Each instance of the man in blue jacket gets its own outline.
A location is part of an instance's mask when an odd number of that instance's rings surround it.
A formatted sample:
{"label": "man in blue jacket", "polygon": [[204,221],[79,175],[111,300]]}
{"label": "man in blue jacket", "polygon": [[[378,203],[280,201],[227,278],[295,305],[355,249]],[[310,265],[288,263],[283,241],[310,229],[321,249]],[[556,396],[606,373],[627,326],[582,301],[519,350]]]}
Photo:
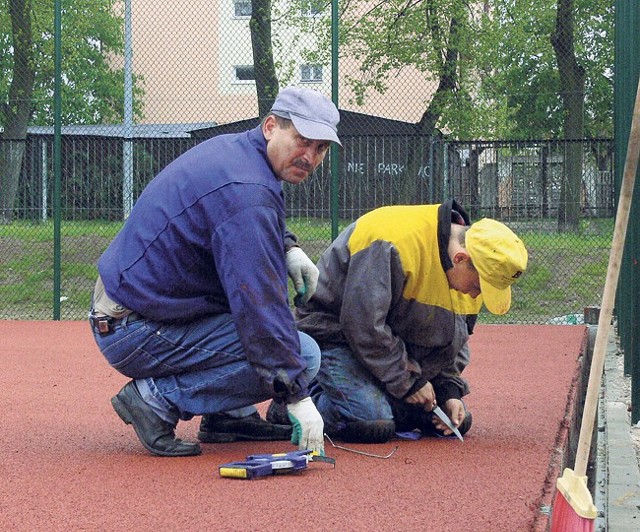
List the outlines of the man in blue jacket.
{"label": "man in blue jacket", "polygon": [[[151,181],[140,196],[124,226],[101,257],[90,320],[96,342],[110,365],[131,379],[111,401],[116,412],[125,423],[131,424],[145,449],[159,456],[187,456],[201,453],[200,445],[175,438],[176,422],[204,414],[198,437],[203,441],[232,441],[236,439],[281,439],[283,428],[300,448],[323,452],[323,421],[309,396],[308,384],[318,371],[321,356],[317,344],[308,335],[298,332],[288,302],[287,273],[304,302],[314,294],[318,269],[297,245],[295,236],[286,230],[282,182],[301,184],[323,160],[332,141],[337,143],[338,112],[333,103],[315,90],[287,87],[278,95],[270,112],[258,127],[244,133],[218,136],[196,146],[172,162]],[[294,428],[274,426],[260,418],[253,405],[271,398],[285,406]]]}

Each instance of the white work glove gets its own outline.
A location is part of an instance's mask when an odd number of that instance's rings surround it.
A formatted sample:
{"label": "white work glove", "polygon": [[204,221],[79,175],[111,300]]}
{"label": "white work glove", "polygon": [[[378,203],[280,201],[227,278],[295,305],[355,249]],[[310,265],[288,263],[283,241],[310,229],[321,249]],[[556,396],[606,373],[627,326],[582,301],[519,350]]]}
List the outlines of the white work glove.
{"label": "white work glove", "polygon": [[295,290],[297,294],[294,298],[294,302],[295,306],[301,306],[307,303],[312,296],[316,292],[319,274],[319,270],[315,265],[308,257],[300,247],[292,247],[286,254],[286,264],[288,273],[293,282]]}
{"label": "white work glove", "polygon": [[291,443],[298,445],[299,450],[310,450],[324,457],[324,423],[310,396],[295,403],[287,405],[287,410],[288,416],[292,423],[293,427]]}

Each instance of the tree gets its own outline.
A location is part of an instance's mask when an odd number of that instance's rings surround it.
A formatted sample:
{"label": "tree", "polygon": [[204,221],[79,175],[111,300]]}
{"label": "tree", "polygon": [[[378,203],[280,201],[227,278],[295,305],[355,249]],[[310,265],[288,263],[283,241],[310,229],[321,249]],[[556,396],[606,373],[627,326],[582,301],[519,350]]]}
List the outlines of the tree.
{"label": "tree", "polygon": [[473,44],[470,40],[475,24],[471,9],[466,3],[453,0],[390,0],[385,2],[363,4],[355,2],[347,2],[340,15],[340,56],[355,61],[358,65],[357,71],[346,76],[345,80],[353,90],[356,99],[351,104],[361,105],[374,94],[385,95],[391,79],[404,70],[411,69],[419,73],[424,81],[415,86],[415,98],[424,102],[425,109],[416,125],[416,134],[431,135],[436,127],[452,132],[454,136],[463,136],[470,133],[471,122],[460,118],[471,103],[470,91],[473,85],[472,71],[469,67],[473,62]]}
{"label": "tree", "polygon": [[[0,139],[0,218],[5,222],[11,221],[27,132],[28,125],[53,125],[54,55],[53,3],[45,0],[0,0],[0,42],[9,53],[0,55],[0,126],[4,129]],[[113,66],[123,54],[123,19],[115,10],[112,1],[87,3],[80,0],[65,1],[62,16],[62,124],[105,124],[123,122],[124,69]],[[134,96],[140,96],[142,92],[134,83]],[[135,105],[135,115],[140,117],[140,103]]]}
{"label": "tree", "polygon": [[[565,162],[564,178],[561,183],[558,219],[558,230],[577,230],[582,182],[583,143],[578,139],[611,137],[613,133],[612,105],[613,97],[613,2],[609,0],[557,0],[548,0],[532,3],[521,0],[494,0],[490,13],[483,20],[478,57],[481,61],[479,69],[486,74],[482,84],[482,98],[502,111],[495,114],[502,117],[495,132],[497,137],[516,139],[565,139],[567,148],[561,152]],[[597,165],[603,165],[603,160],[597,160]]]}
{"label": "tree", "polygon": [[[458,139],[542,139],[563,137],[563,116],[559,68],[550,36],[556,31],[557,0],[543,0],[533,3],[523,0],[496,0],[468,4],[457,0],[387,0],[383,2],[356,2],[346,0],[340,3],[340,59],[359,63],[358,71],[340,80],[354,91],[355,97],[349,104],[359,107],[378,95],[386,96],[392,81],[406,69],[414,69],[422,74],[424,81],[415,86],[415,97],[424,102],[425,110],[421,118],[422,131],[430,130],[431,124]],[[611,137],[613,130],[612,114],[613,84],[613,0],[573,0],[574,35],[573,42],[575,59],[585,70],[584,111],[584,135],[591,137]],[[316,49],[303,51],[305,55],[320,58],[324,64],[330,64],[329,18],[325,18],[323,29],[313,28],[318,40]],[[325,0],[326,10],[331,2]]]}
{"label": "tree", "polygon": [[[557,21],[558,7],[555,0],[544,0],[532,3],[524,0],[493,0],[491,10],[483,17],[477,43],[477,68],[483,77],[480,91],[474,100],[481,102],[481,112],[490,112],[501,118],[492,132],[495,138],[524,139],[551,139],[564,137],[560,71],[551,37],[558,32],[557,46],[564,46],[564,41],[569,37],[564,28],[565,16]],[[609,138],[613,133],[612,107],[613,95],[613,4],[612,0],[573,0],[572,48],[575,59],[585,71],[584,108],[584,137]]]}
{"label": "tree", "polygon": [[560,94],[563,104],[563,131],[565,140],[570,141],[566,149],[565,174],[561,182],[561,187],[558,217],[558,227],[560,231],[578,229],[581,186],[582,182],[582,169],[584,122],[583,114],[585,79],[585,69],[578,61],[575,54],[574,35],[574,0],[558,0],[555,32],[551,36],[551,40],[556,56],[560,81]]}
{"label": "tree", "polygon": [[270,110],[279,90],[278,80],[276,74],[273,56],[273,48],[271,38],[271,0],[252,0],[252,11],[250,24],[255,78],[259,112],[260,117],[264,116]]}
{"label": "tree", "polygon": [[[353,58],[359,65],[358,75],[346,78],[356,95],[355,104],[362,105],[374,92],[385,94],[393,78],[404,69],[414,69],[423,74],[426,83],[416,85],[416,98],[425,102],[425,111],[416,126],[416,133],[426,135],[438,128],[458,139],[540,139],[561,138],[570,141],[564,153],[566,179],[562,183],[558,224],[560,230],[577,229],[581,193],[583,145],[579,140],[586,135],[612,136],[612,122],[613,8],[611,0],[543,0],[533,3],[522,0],[495,0],[482,5],[451,0],[389,0],[382,2],[346,2],[341,13],[341,57]],[[479,154],[470,153],[473,162]]]}
{"label": "tree", "polygon": [[[8,91],[8,98],[0,103],[0,124],[5,127],[0,140],[0,167],[5,170],[0,170],[0,223],[10,222],[13,203],[17,192],[17,178],[19,174],[24,153],[28,121],[30,115],[35,71],[35,67],[31,52],[33,48],[31,18],[31,0],[11,0],[9,7],[14,52],[13,75]],[[7,44],[8,39],[2,38],[3,42]]]}
{"label": "tree", "polygon": [[[475,24],[472,7],[456,0],[388,0],[383,2],[344,2],[340,4],[340,57],[345,69],[341,70],[341,84],[354,96],[346,100],[347,104],[354,107],[362,106],[377,96],[387,96],[391,81],[406,71],[411,73],[416,102],[424,104],[424,110],[415,124],[415,132],[408,144],[406,177],[401,183],[398,201],[414,202],[421,167],[425,164],[424,156],[425,137],[430,137],[442,129],[457,137],[474,135],[481,124],[467,119],[472,101],[471,96],[475,82],[470,67],[473,63],[473,44],[470,40]],[[315,50],[303,50],[303,57],[325,64],[330,64],[330,17],[325,17],[323,31],[314,31],[318,41]],[[439,182],[432,194],[438,198],[444,193]]]}

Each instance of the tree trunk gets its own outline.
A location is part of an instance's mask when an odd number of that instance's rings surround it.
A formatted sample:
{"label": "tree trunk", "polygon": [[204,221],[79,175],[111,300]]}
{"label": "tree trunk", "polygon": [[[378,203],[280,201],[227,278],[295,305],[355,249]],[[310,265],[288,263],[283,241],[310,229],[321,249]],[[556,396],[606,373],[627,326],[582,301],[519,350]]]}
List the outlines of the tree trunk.
{"label": "tree trunk", "polygon": [[[408,162],[407,180],[400,197],[405,204],[416,198],[416,185],[420,168],[425,163],[416,157],[416,153],[423,154],[426,137],[432,141],[435,129],[449,94],[455,90],[458,80],[458,66],[459,52],[457,48],[457,39],[456,35],[461,22],[454,16],[450,23],[448,44],[447,49],[443,51],[445,59],[440,70],[438,86],[427,109],[423,114],[419,122],[415,126],[416,136],[409,149],[407,158]],[[436,201],[445,200],[441,196],[442,192],[438,193],[434,191]],[[435,187],[441,189],[441,182]]]}
{"label": "tree trunk", "polygon": [[579,226],[580,198],[582,178],[583,142],[584,119],[583,112],[584,100],[585,70],[576,60],[574,45],[574,0],[558,0],[555,32],[551,35],[551,40],[557,60],[560,80],[560,88],[563,105],[563,131],[566,142],[565,152],[564,177],[562,181],[558,211],[558,231],[577,231]]}
{"label": "tree trunk", "polygon": [[469,198],[467,206],[466,204],[467,211],[472,219],[480,217],[482,204],[479,192],[480,188],[479,171],[480,173],[479,166],[480,157],[485,148],[477,146],[470,145],[469,150]]}
{"label": "tree trunk", "polygon": [[9,7],[12,26],[13,44],[13,73],[7,103],[0,105],[0,124],[4,126],[4,132],[0,137],[0,223],[8,223],[12,220],[19,179],[24,155],[28,124],[32,107],[32,96],[35,77],[32,58],[33,48],[33,40],[31,22],[31,0],[10,0]]}
{"label": "tree trunk", "polygon": [[259,112],[259,117],[264,117],[270,110],[279,91],[279,86],[275,70],[271,37],[271,0],[252,0],[252,13],[250,22],[255,78]]}
{"label": "tree trunk", "polygon": [[543,218],[547,218],[549,209],[548,187],[549,175],[548,169],[549,147],[545,142],[541,148],[541,162],[540,166],[541,178],[541,214]]}

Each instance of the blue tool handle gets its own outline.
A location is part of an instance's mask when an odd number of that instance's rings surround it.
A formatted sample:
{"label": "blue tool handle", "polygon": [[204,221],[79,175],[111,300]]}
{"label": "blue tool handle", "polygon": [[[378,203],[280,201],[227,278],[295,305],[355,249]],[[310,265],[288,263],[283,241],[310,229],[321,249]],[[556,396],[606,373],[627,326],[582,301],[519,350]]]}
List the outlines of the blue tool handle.
{"label": "blue tool handle", "polygon": [[[247,456],[248,461],[266,462],[274,465],[273,470],[278,472],[282,472],[294,470],[295,471],[306,468],[308,464],[311,452],[310,450],[297,450],[292,452],[273,454],[260,454]],[[290,467],[282,467],[278,462],[286,462],[292,465]]]}
{"label": "blue tool handle", "polygon": [[250,479],[274,474],[300,470],[306,468],[311,458],[312,450],[296,450],[290,452],[274,454],[257,454],[247,456],[245,461],[240,461],[224,464],[219,466],[220,477]]}
{"label": "blue tool handle", "polygon": [[296,471],[306,468],[309,461],[307,455],[310,451],[293,451],[288,453],[272,454],[254,454],[247,456],[247,461],[265,462],[271,464],[271,468],[274,474],[279,473],[287,473],[291,471]]}
{"label": "blue tool handle", "polygon": [[269,454],[256,454],[247,456],[247,461],[256,460],[265,460],[269,461],[282,460],[296,460],[304,457],[306,460],[306,456],[311,454],[313,452],[310,450],[296,450],[283,453]]}

